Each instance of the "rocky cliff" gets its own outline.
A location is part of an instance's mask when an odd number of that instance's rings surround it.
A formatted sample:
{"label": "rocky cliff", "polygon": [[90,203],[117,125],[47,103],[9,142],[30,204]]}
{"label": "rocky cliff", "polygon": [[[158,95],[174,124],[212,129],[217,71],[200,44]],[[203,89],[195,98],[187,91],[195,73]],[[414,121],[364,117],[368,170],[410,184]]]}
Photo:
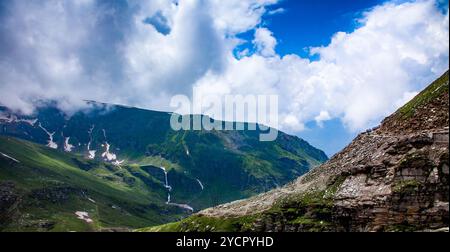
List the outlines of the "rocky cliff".
{"label": "rocky cliff", "polygon": [[353,142],[326,163],[314,169],[287,186],[244,200],[234,202],[205,210],[180,222],[146,229],[142,231],[397,231],[448,230],[449,222],[449,127],[449,81],[447,72],[394,114],[383,121],[379,127],[360,134]]}

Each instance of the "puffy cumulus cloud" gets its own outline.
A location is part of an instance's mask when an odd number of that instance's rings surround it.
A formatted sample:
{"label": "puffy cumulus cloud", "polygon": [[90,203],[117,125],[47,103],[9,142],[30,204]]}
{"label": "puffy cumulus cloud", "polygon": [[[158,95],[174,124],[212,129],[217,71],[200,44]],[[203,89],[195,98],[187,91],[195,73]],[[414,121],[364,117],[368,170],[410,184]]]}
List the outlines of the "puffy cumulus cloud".
{"label": "puffy cumulus cloud", "polygon": [[322,128],[323,126],[323,122],[331,119],[331,117],[327,111],[321,111],[318,116],[317,115],[314,119],[318,125],[318,126]]}
{"label": "puffy cumulus cloud", "polygon": [[253,42],[256,47],[258,53],[262,55],[263,56],[268,57],[275,56],[275,48],[277,43],[276,39],[273,35],[273,34],[269,29],[265,28],[260,28],[256,29]]}
{"label": "puffy cumulus cloud", "polygon": [[[329,45],[310,49],[311,53],[319,55],[320,60],[314,61],[295,55],[280,56],[276,52],[277,39],[271,31],[261,25],[268,6],[276,4],[279,0],[164,0],[144,1],[130,0],[108,1],[85,0],[81,1],[57,0],[43,1],[17,0],[3,3],[0,18],[0,103],[23,112],[31,112],[38,99],[54,99],[62,109],[77,109],[84,99],[123,104],[154,109],[169,110],[170,98],[176,94],[190,94],[193,87],[203,94],[275,94],[279,96],[280,128],[292,132],[304,130],[306,122],[315,121],[320,125],[327,120],[339,118],[351,129],[358,130],[375,124],[384,116],[392,112],[430,81],[448,68],[448,16],[438,11],[432,0],[401,3],[396,1],[377,6],[363,15],[356,30],[349,33],[336,33]],[[255,50],[246,49],[235,56],[234,52],[242,42],[238,34],[254,30],[253,46]]]}
{"label": "puffy cumulus cloud", "polygon": [[[229,58],[227,70],[219,75],[209,74],[196,84],[201,90],[208,90],[220,86],[229,93],[258,94],[263,93],[278,94],[280,98],[280,128],[292,132],[300,131],[306,122],[315,120],[320,126],[325,121],[339,117],[350,130],[359,130],[376,125],[382,118],[391,113],[414,95],[428,83],[448,69],[449,50],[448,27],[448,10],[446,16],[436,8],[433,1],[419,1],[398,4],[388,3],[376,7],[365,13],[359,21],[359,28],[349,33],[337,32],[329,45],[310,49],[312,54],[318,54],[320,59],[312,62],[296,55],[265,57],[273,53],[257,53],[240,59]],[[262,43],[261,35],[256,32],[255,45],[259,52],[266,48],[274,48],[268,43]],[[265,28],[264,35],[271,34]]]}
{"label": "puffy cumulus cloud", "polygon": [[209,0],[208,3],[209,3],[211,16],[214,17],[214,24],[218,30],[227,35],[233,35],[247,31],[254,28],[256,26],[261,23],[261,17],[265,14],[267,6],[275,4],[281,0],[245,0],[247,1],[231,0],[226,1],[220,0]]}
{"label": "puffy cumulus cloud", "polygon": [[130,0],[108,1],[85,0],[79,1],[60,0],[40,1],[17,0],[2,4],[5,8],[0,17],[1,24],[0,69],[1,80],[0,91],[3,95],[0,102],[14,109],[27,113],[32,111],[37,99],[52,99],[57,101],[59,106],[66,110],[78,108],[84,99],[126,104],[155,109],[169,109],[170,97],[177,93],[190,94],[193,83],[209,72],[218,74],[225,68],[226,58],[240,41],[235,38],[235,34],[252,29],[260,23],[266,6],[277,2],[277,0],[219,1],[192,0],[174,1],[163,0],[145,1]]}

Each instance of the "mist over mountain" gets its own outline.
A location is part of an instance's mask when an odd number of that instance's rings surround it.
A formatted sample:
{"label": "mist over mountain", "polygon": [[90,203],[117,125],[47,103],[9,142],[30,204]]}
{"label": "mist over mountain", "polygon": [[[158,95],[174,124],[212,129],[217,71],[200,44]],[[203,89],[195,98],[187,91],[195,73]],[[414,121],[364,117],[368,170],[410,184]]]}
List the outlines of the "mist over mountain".
{"label": "mist over mountain", "polygon": [[[173,131],[170,126],[171,113],[152,111],[128,107],[90,102],[90,109],[67,115],[51,103],[38,109],[35,114],[27,116],[16,114],[4,106],[0,108],[0,152],[1,178],[2,192],[0,196],[3,207],[1,215],[7,215],[1,223],[2,229],[37,230],[69,230],[72,226],[61,226],[65,218],[77,222],[74,213],[79,212],[88,213],[89,218],[96,224],[84,223],[80,230],[99,230],[103,228],[133,228],[170,221],[208,207],[254,195],[285,184],[326,160],[327,156],[300,138],[280,132],[275,142],[259,142],[259,131],[244,130],[240,131]],[[120,216],[116,227],[111,224],[113,214]],[[62,207],[62,216],[56,217],[55,207]],[[42,228],[35,218],[39,218],[48,225]],[[125,200],[119,196],[127,198],[130,193],[136,201]],[[43,205],[46,212],[36,210]],[[103,217],[102,210],[108,213]],[[129,220],[125,214],[132,216]]]}

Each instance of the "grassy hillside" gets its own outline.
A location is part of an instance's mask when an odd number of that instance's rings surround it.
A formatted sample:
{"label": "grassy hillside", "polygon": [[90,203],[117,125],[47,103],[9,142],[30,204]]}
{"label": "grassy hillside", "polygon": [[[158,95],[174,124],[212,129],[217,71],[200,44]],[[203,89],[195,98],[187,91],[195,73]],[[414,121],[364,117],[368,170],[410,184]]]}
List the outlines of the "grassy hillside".
{"label": "grassy hillside", "polygon": [[[166,192],[160,177],[158,178],[158,168],[154,167],[152,171],[146,171],[136,166],[129,166],[117,167],[109,164],[93,161],[86,161],[81,157],[65,153],[25,141],[9,137],[0,137],[0,230],[5,231],[93,231],[114,228],[136,228],[175,220],[187,213],[175,207],[166,205]],[[77,218],[76,211],[88,213],[91,223]]]}
{"label": "grassy hillside", "polygon": [[[260,131],[245,130],[241,131],[173,131],[170,126],[170,113],[160,112],[91,102],[91,109],[84,111],[80,111],[69,117],[52,105],[41,107],[35,115],[17,118],[37,121],[32,125],[20,120],[0,120],[0,134],[20,138],[44,145],[48,144],[49,136],[40,126],[44,127],[50,134],[54,132],[53,140],[60,151],[64,151],[65,139],[73,146],[71,152],[87,159],[89,148],[96,151],[95,161],[103,161],[106,143],[110,144],[110,152],[117,155],[117,160],[123,160],[126,167],[151,166],[163,166],[167,169],[169,182],[172,189],[171,198],[174,202],[188,204],[196,210],[251,196],[285,184],[305,173],[313,167],[327,160],[327,156],[321,151],[313,147],[303,140],[280,132],[277,140],[272,142],[259,142]],[[1,108],[6,114],[10,113],[7,108]]]}
{"label": "grassy hillside", "polygon": [[449,91],[449,73],[448,71],[441,76],[441,77],[436,80],[421,92],[410,101],[399,109],[395,114],[403,118],[408,118],[414,115],[420,107],[425,105],[438,98]]}

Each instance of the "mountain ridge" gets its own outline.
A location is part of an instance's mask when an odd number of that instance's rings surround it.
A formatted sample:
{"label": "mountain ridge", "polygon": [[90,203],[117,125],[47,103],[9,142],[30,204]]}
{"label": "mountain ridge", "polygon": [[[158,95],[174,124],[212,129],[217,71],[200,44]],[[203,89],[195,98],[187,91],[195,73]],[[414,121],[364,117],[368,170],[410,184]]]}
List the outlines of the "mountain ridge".
{"label": "mountain ridge", "polygon": [[[110,106],[96,103],[94,109],[89,112],[79,112],[69,116],[53,106],[42,107],[34,116],[21,116],[13,113],[6,108],[0,108],[0,152],[5,153],[0,156],[0,161],[3,171],[11,172],[11,167],[21,166],[5,156],[17,159],[20,163],[24,157],[20,154],[30,145],[37,151],[33,162],[29,162],[22,168],[32,174],[38,169],[37,177],[47,178],[52,171],[40,166],[41,158],[52,163],[58,163],[62,168],[71,168],[70,177],[78,169],[86,175],[85,180],[91,177],[148,196],[144,202],[155,204],[151,211],[144,207],[147,220],[142,221],[143,226],[174,220],[204,208],[250,196],[284,184],[299,176],[327,159],[326,155],[300,138],[279,132],[279,138],[273,142],[259,142],[258,131],[174,131],[169,127],[170,113],[159,112],[120,106]],[[84,200],[83,196],[60,187],[45,189],[46,185],[38,181],[36,182],[45,192],[46,198],[61,194],[79,200]],[[8,180],[4,176],[0,176],[0,182],[6,182],[5,190],[0,193],[0,200],[8,201],[9,193],[14,193],[16,189],[11,189],[8,183],[14,182],[18,177]],[[24,193],[17,193],[28,205],[29,195],[35,188],[26,183],[16,186]],[[82,183],[74,184],[58,176],[57,180],[80,191],[86,191]],[[90,218],[96,223],[108,222],[110,220],[93,217],[91,211],[77,209],[81,214],[90,213]],[[119,218],[124,227],[136,228],[136,223],[127,226],[123,216]],[[142,206],[135,203],[126,203],[132,207],[129,213]],[[10,206],[26,213],[28,208]],[[53,202],[44,201],[46,206],[52,209]],[[14,149],[8,147],[10,142],[16,143]],[[77,218],[71,213],[67,213],[69,219]],[[156,220],[157,215],[168,215]],[[110,224],[104,223],[104,227],[110,228]],[[109,195],[108,191],[96,190]],[[99,208],[110,210],[111,206]],[[29,177],[29,181],[34,181],[35,177]],[[104,201],[115,201],[114,197]],[[53,153],[49,159],[47,153]]]}
{"label": "mountain ridge", "polygon": [[405,231],[447,228],[449,224],[448,183],[449,172],[448,155],[448,124],[449,120],[448,99],[448,71],[390,117],[386,118],[379,127],[360,134],[350,144],[324,164],[317,167],[286,186],[243,200],[233,202],[204,210],[180,222],[142,229],[138,231],[332,231]]}

